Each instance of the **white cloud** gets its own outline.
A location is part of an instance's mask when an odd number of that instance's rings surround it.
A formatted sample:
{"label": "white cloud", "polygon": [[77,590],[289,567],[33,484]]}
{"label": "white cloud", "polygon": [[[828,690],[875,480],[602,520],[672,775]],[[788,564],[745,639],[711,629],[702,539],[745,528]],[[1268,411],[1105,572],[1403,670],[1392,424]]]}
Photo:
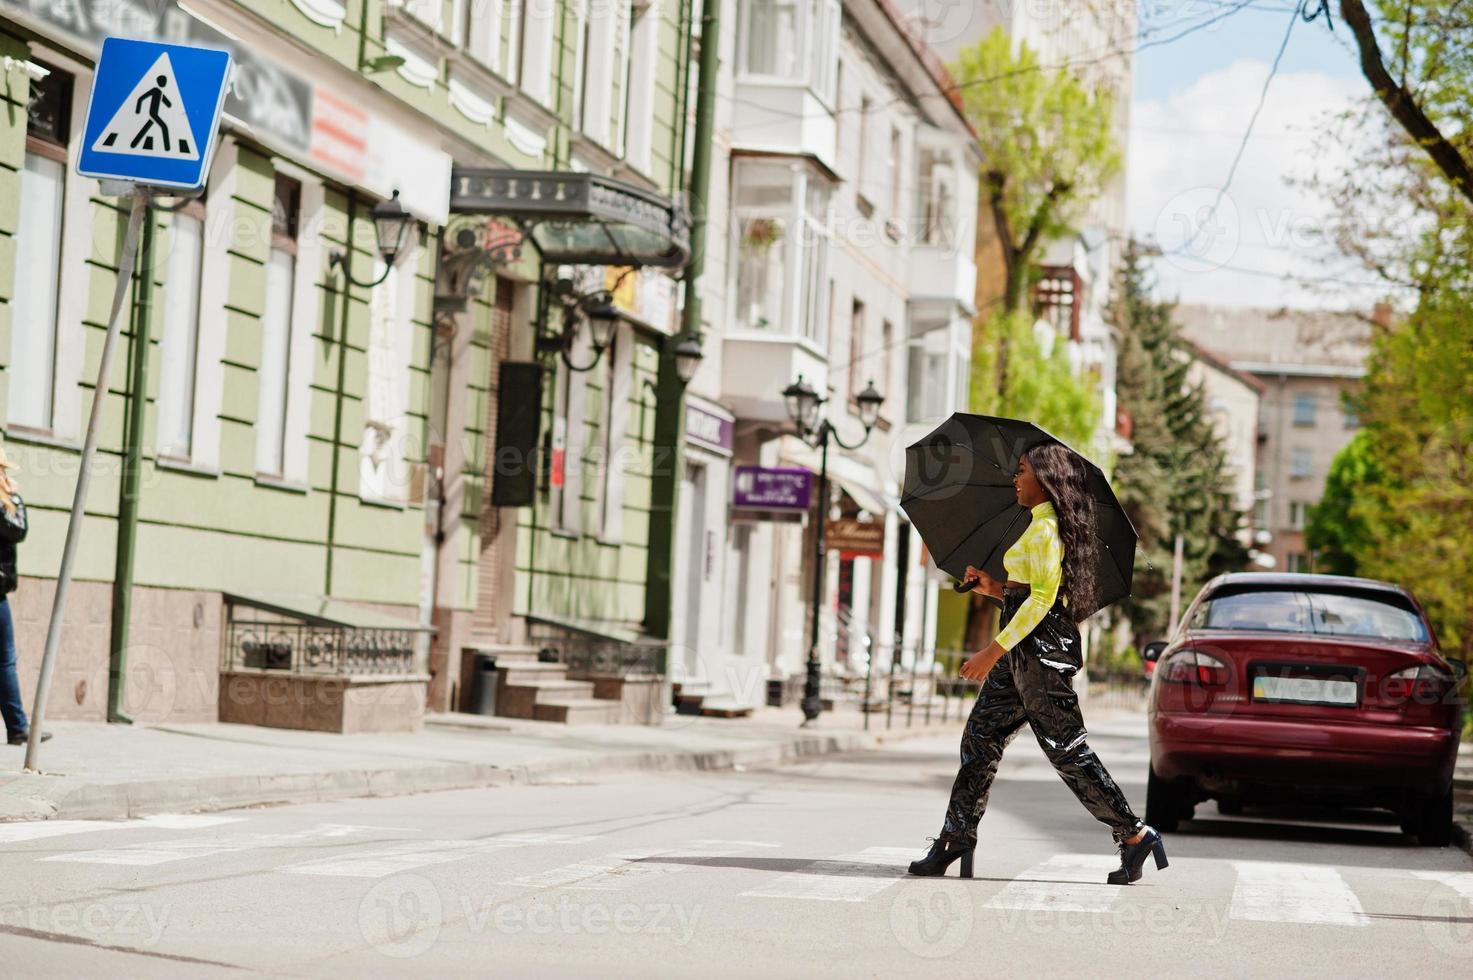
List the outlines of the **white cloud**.
{"label": "white cloud", "polygon": [[1369,283],[1371,276],[1338,256],[1321,231],[1327,204],[1316,191],[1287,182],[1317,172],[1327,174],[1350,158],[1350,148],[1317,146],[1315,140],[1339,114],[1365,97],[1358,78],[1339,78],[1316,72],[1280,73],[1274,80],[1228,192],[1212,212],[1270,69],[1264,61],[1240,60],[1197,79],[1187,88],[1164,99],[1134,102],[1128,176],[1128,220],[1134,235],[1156,240],[1167,255],[1155,262],[1160,294],[1189,302],[1244,306],[1344,307],[1371,303],[1381,291],[1330,284],[1307,286],[1277,278],[1284,274],[1309,279],[1328,277]]}

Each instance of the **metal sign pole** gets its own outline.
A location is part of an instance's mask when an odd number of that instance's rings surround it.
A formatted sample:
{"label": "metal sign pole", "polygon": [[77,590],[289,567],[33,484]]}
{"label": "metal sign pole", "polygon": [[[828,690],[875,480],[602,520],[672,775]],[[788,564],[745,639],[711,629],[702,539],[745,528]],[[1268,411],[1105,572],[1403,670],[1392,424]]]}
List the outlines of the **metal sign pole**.
{"label": "metal sign pole", "polygon": [[42,726],[64,619],[65,605],[81,531],[100,425],[120,324],[119,314],[131,283],[142,223],[150,205],[150,192],[142,187],[135,187],[120,263],[117,280],[82,452],[78,476],[31,717],[25,762],[25,771],[36,772]]}

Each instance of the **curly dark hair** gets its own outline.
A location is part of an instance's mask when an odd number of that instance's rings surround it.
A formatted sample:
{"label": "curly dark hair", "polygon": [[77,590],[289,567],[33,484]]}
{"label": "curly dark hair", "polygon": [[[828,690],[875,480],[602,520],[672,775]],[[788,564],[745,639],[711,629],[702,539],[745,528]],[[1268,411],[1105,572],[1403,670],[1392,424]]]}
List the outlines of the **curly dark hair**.
{"label": "curly dark hair", "polygon": [[1088,486],[1088,468],[1077,454],[1060,443],[1048,442],[1029,448],[1025,454],[1043,490],[1055,507],[1064,554],[1063,561],[1061,591],[1068,599],[1068,607],[1074,622],[1081,622],[1096,611],[1100,589],[1097,573],[1098,543],[1094,500]]}

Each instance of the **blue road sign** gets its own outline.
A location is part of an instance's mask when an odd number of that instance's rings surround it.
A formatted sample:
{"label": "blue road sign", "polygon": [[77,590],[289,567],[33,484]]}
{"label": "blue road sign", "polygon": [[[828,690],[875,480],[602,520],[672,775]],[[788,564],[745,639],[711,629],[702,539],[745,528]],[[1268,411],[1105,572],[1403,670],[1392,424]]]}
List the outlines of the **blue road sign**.
{"label": "blue road sign", "polygon": [[141,184],[193,189],[202,185],[207,177],[229,79],[231,59],[229,51],[109,37],[104,40],[96,69],[77,170],[80,175],[129,181]]}

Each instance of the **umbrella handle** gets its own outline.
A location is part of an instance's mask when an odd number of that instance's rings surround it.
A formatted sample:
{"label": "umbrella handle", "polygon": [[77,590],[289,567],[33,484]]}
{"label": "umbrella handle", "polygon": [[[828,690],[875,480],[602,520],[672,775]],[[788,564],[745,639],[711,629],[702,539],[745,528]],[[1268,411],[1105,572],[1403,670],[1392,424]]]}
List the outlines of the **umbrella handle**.
{"label": "umbrella handle", "polygon": [[955,593],[961,594],[971,592],[978,583],[978,580],[970,579],[965,580],[960,580],[953,582],[952,587]]}

